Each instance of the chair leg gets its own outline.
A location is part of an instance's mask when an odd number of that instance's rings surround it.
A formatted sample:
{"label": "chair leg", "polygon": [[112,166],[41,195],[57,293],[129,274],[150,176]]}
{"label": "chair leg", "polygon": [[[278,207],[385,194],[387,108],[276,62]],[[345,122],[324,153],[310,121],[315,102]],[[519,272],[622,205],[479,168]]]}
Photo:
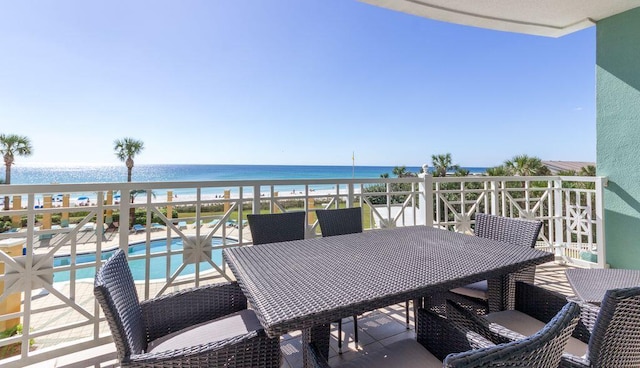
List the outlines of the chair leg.
{"label": "chair leg", "polygon": [[341,318],[338,322],[338,344],[339,354],[342,354],[342,320]]}
{"label": "chair leg", "polygon": [[359,340],[358,335],[357,320],[357,316],[355,315],[353,316],[354,324],[354,340],[356,344],[357,344]]}
{"label": "chair leg", "polygon": [[405,307],[406,321],[406,329],[409,330],[410,328],[410,301],[408,300],[407,299]]}

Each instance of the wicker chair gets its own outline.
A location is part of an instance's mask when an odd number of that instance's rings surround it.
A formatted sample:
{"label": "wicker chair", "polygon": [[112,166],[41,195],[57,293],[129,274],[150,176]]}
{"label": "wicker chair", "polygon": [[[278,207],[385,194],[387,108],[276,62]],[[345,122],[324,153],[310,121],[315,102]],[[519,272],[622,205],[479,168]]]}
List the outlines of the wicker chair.
{"label": "wicker chair", "polygon": [[[475,235],[479,237],[505,242],[526,247],[534,247],[543,222],[495,216],[479,213],[476,214]],[[433,310],[441,310],[446,299],[453,300],[478,314],[484,314],[500,309],[492,305],[492,301],[501,301],[504,296],[494,293],[494,288],[490,288],[487,280],[478,282],[454,289],[447,293],[432,296],[430,304],[434,307]],[[519,281],[533,283],[535,276],[535,267],[531,267],[511,276],[509,280],[509,290],[513,290],[514,282]],[[512,300],[514,296],[510,295],[506,297],[507,302]],[[510,304],[508,308],[514,308]]]}
{"label": "wicker chair", "polygon": [[305,221],[305,211],[290,212],[271,214],[248,214],[247,218],[252,236],[253,244],[255,245],[304,239],[306,230]]}
{"label": "wicker chair", "polygon": [[[608,290],[600,307],[569,298],[581,307],[581,318],[568,344],[560,365],[562,367],[610,367],[623,368],[640,367],[640,287]],[[483,328],[481,334],[491,340],[500,339],[514,340],[530,334],[536,325],[543,324],[567,299],[562,295],[527,283],[517,282],[516,287],[516,310],[493,313],[486,316],[478,316],[467,311],[462,307],[455,309],[448,305],[447,316],[458,324],[473,323],[477,329]]]}
{"label": "wicker chair", "polygon": [[140,302],[124,251],[118,250],[97,272],[94,287],[94,294],[102,308],[116,344],[118,358],[122,367],[200,367],[280,367],[280,350],[279,339],[267,337],[253,311],[247,310],[247,301],[237,283],[224,283],[185,290]]}
{"label": "wicker chair", "polygon": [[[457,368],[490,367],[512,367],[553,368],[558,367],[565,346],[579,319],[580,309],[576,303],[567,303],[552,320],[533,336],[496,345],[472,329],[467,329],[467,325],[459,325],[427,310],[420,308],[417,313],[418,327],[417,341],[412,339],[398,341],[383,348],[340,365],[338,367],[365,367],[369,368],[382,367],[453,367]],[[316,368],[325,368],[330,367],[313,345],[305,346],[311,359],[311,365]]]}
{"label": "wicker chair", "polygon": [[316,210],[316,214],[321,231],[323,237],[333,236],[357,233],[361,233],[363,230],[361,208],[357,207],[352,208],[332,209],[320,210]]}
{"label": "wicker chair", "polygon": [[[321,231],[323,237],[335,236],[348,234],[359,233],[363,231],[361,208],[356,207],[352,208],[334,209],[320,210],[316,210],[316,214]],[[338,320],[338,343],[339,353],[342,353],[342,320]],[[353,315],[354,327],[354,340],[356,344],[358,340],[357,316]]]}

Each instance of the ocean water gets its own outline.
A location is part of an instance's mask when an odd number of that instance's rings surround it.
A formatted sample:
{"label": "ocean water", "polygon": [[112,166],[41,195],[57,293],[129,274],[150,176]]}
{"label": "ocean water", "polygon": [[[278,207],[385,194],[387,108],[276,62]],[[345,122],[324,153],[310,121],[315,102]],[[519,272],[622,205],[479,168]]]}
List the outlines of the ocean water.
{"label": "ocean water", "polygon": [[[394,166],[312,166],[288,165],[137,165],[133,167],[132,178],[134,182],[200,181],[259,180],[284,179],[324,179],[377,178],[382,174],[388,173],[390,177],[395,177],[392,173]],[[16,165],[12,167],[12,184],[46,184],[57,183],[61,184],[126,182],[127,176],[127,170],[124,164],[115,166],[48,166],[36,167]],[[472,173],[484,173],[487,168],[466,167]],[[407,167],[407,171],[420,172],[420,167]]]}
{"label": "ocean water", "polygon": [[[250,180],[341,179],[358,179],[379,178],[381,174],[387,173],[394,178],[392,166],[312,166],[290,165],[137,165],[133,167],[132,180],[136,182],[216,181]],[[108,183],[126,182],[127,174],[126,166],[124,164],[115,166],[100,165],[52,166],[12,166],[12,184],[53,184]],[[81,205],[88,199],[93,204],[97,198],[97,193],[72,193],[72,204]],[[305,190],[303,185],[290,185],[276,186],[275,190],[284,193],[300,193]],[[201,194],[209,196],[223,196],[224,188],[204,188]],[[194,196],[194,189],[173,189],[174,195],[184,198]],[[321,191],[335,189],[333,185],[315,185],[310,189]],[[484,173],[487,168],[469,167],[470,173]],[[164,198],[168,192],[161,190],[152,192],[158,198]],[[35,195],[36,207],[40,206],[43,200],[42,195]],[[407,171],[418,173],[421,167],[406,167]],[[229,188],[233,198],[237,189]],[[245,188],[245,193],[249,194],[253,188]],[[27,200],[27,196],[22,196],[23,205]],[[145,200],[143,195],[135,200]]]}

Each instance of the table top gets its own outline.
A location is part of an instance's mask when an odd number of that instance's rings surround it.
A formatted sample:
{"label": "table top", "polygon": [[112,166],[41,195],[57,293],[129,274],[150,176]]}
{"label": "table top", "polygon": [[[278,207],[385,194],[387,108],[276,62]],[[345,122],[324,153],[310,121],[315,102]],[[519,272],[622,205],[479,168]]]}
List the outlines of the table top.
{"label": "table top", "polygon": [[567,278],[577,297],[586,302],[599,305],[603,299],[607,290],[640,286],[640,270],[614,269],[569,269],[565,271]]}
{"label": "table top", "polygon": [[273,336],[334,321],[352,315],[421,297],[431,292],[444,291],[473,282],[500,276],[553,260],[553,254],[534,249],[424,226],[414,226],[380,230],[371,230],[361,233],[224,249],[223,255],[268,334]]}

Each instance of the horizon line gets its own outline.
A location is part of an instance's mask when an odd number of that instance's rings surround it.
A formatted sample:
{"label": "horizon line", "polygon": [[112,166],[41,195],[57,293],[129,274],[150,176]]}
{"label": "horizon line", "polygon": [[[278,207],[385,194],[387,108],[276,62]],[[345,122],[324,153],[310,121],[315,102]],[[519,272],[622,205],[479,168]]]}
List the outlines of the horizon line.
{"label": "horizon line", "polygon": [[[352,167],[352,165],[342,164],[273,164],[237,163],[139,163],[134,165],[134,169],[139,166],[314,166],[327,167],[331,166],[338,167]],[[51,167],[114,167],[125,166],[125,163],[103,163],[73,162],[23,162],[12,164],[13,168],[20,167],[44,167],[42,168]],[[399,165],[395,164],[356,164],[355,167],[409,167],[422,168],[424,164],[416,165],[409,165],[405,164]],[[469,165],[458,165],[462,168],[489,168],[497,165],[482,166]],[[428,167],[434,167],[430,163]]]}

